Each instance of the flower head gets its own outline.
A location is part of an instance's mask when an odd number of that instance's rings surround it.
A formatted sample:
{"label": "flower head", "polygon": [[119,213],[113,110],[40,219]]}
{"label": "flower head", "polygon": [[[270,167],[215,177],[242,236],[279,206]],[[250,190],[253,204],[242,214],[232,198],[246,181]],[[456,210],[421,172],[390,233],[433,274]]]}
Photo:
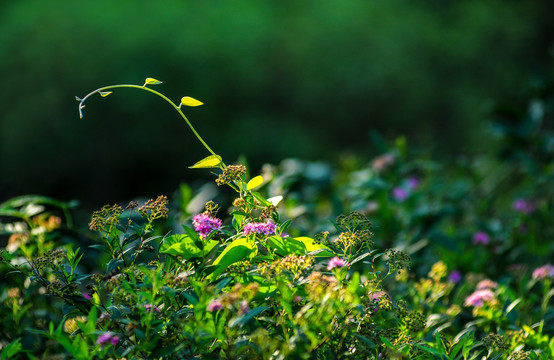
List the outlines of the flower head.
{"label": "flower head", "polygon": [[399,202],[403,202],[405,200],[409,197],[409,192],[405,189],[401,187],[397,187],[393,189],[392,195],[395,200]]}
{"label": "flower head", "polygon": [[481,244],[486,245],[490,242],[490,238],[488,234],[486,232],[482,231],[479,231],[475,233],[473,237],[473,243],[476,244]]}
{"label": "flower head", "polygon": [[245,235],[255,234],[266,235],[270,235],[275,234],[276,229],[276,225],[272,222],[268,221],[264,223],[254,222],[252,222],[245,225],[243,230]]}
{"label": "flower head", "polygon": [[219,299],[215,299],[209,302],[207,309],[210,313],[211,312],[224,309],[223,308],[223,305],[221,301]]}
{"label": "flower head", "polygon": [[151,304],[146,304],[144,307],[147,313],[148,312],[159,312],[161,311],[160,308]]}
{"label": "flower head", "polygon": [[533,279],[537,279],[541,280],[546,278],[550,278],[550,279],[554,278],[554,266],[548,264],[534,270],[532,276]]}
{"label": "flower head", "polygon": [[455,284],[459,282],[462,278],[462,275],[460,271],[456,270],[453,270],[448,276],[448,281],[449,281]]}
{"label": "flower head", "polygon": [[534,211],[534,207],[532,203],[525,199],[519,198],[514,201],[512,205],[513,209],[518,212],[525,214],[529,214]]}
{"label": "flower head", "polygon": [[499,286],[498,285],[497,283],[493,281],[488,279],[483,279],[485,280],[481,280],[477,285],[477,290],[491,289],[495,289]]}
{"label": "flower head", "polygon": [[407,185],[410,190],[414,190],[419,186],[420,182],[421,181],[417,178],[415,177],[411,177],[407,179]]}
{"label": "flower head", "polygon": [[327,266],[327,270],[331,270],[335,268],[340,268],[344,266],[345,266],[345,261],[342,259],[338,257],[333,257],[329,262]]}
{"label": "flower head", "polygon": [[244,300],[241,301],[239,307],[239,312],[241,315],[245,315],[249,310],[248,301],[244,299]]}
{"label": "flower head", "polygon": [[481,307],[483,306],[485,302],[489,302],[493,300],[494,298],[494,294],[491,290],[487,288],[488,289],[478,290],[473,293],[465,299],[465,306]]}
{"label": "flower head", "polygon": [[196,232],[198,232],[201,237],[206,238],[208,234],[210,234],[214,230],[218,230],[222,227],[222,222],[220,219],[213,217],[209,214],[205,213],[201,213],[194,216],[192,222]]}
{"label": "flower head", "polygon": [[119,336],[116,335],[108,332],[101,334],[98,338],[96,343],[102,346],[103,347],[111,343],[114,347],[119,341]]}

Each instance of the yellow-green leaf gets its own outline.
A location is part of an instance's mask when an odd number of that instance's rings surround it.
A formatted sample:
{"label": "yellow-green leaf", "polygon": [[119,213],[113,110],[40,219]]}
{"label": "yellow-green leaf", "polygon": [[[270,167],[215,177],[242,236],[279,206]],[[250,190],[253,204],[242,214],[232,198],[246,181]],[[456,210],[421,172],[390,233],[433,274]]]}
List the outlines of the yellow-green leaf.
{"label": "yellow-green leaf", "polygon": [[198,106],[203,105],[203,103],[191,97],[186,96],[181,99],[181,104],[185,106]]}
{"label": "yellow-green leaf", "polygon": [[278,195],[280,196],[275,196],[268,199],[266,200],[269,202],[274,206],[277,206],[283,198],[283,196],[282,196]]}
{"label": "yellow-green leaf", "polygon": [[102,92],[101,90],[100,94],[102,97],[106,97],[112,93],[111,91],[107,92]]}
{"label": "yellow-green leaf", "polygon": [[247,185],[247,189],[248,191],[253,189],[259,186],[263,183],[263,177],[259,175],[250,180]]}
{"label": "yellow-green leaf", "polygon": [[218,168],[222,161],[222,158],[218,155],[211,155],[199,161],[193,165],[188,168]]}
{"label": "yellow-green leaf", "polygon": [[152,78],[151,79],[150,77],[145,79],[145,85],[157,85],[162,83],[162,82],[156,79]]}

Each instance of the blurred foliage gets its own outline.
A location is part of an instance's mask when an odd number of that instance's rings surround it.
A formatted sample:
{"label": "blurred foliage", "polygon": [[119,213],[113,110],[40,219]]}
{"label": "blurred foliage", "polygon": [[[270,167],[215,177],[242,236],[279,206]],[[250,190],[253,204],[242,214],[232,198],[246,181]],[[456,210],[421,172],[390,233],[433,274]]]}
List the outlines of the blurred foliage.
{"label": "blurred foliage", "polygon": [[88,207],[130,198],[138,194],[151,195],[172,190],[180,180],[192,176],[186,167],[206,155],[198,144],[191,144],[189,130],[164,104],[143,94],[114,94],[101,104],[89,104],[87,119],[79,121],[74,95],[81,96],[95,85],[126,82],[135,83],[150,75],[163,81],[164,91],[176,99],[189,94],[207,105],[188,114],[216,151],[224,148],[229,160],[245,154],[254,168],[292,156],[308,159],[332,159],[340,152],[352,150],[367,156],[374,150],[368,147],[370,131],[377,129],[388,137],[401,133],[442,153],[472,152],[491,144],[483,139],[482,115],[488,98],[518,99],[522,94],[520,87],[530,76],[542,76],[549,64],[547,53],[554,29],[550,16],[554,6],[551,2],[481,1],[384,1],[284,1],[274,2],[224,1],[216,5],[203,1],[123,2],[104,1],[82,2],[24,0],[0,3],[0,75],[3,85],[0,122],[0,200],[22,193],[39,193],[65,199],[80,198]]}

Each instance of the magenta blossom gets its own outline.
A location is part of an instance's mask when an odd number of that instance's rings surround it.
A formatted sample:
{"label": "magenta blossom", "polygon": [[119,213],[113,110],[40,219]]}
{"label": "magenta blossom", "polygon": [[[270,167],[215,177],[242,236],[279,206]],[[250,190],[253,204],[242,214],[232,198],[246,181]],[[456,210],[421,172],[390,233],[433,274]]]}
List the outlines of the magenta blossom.
{"label": "magenta blossom", "polygon": [[346,264],[344,260],[338,257],[333,257],[329,262],[327,268],[327,270],[331,270],[335,268],[340,268],[344,266]]}
{"label": "magenta blossom", "polygon": [[473,243],[476,244],[481,244],[486,245],[490,242],[490,238],[488,234],[486,232],[482,231],[479,231],[475,233],[473,237]]}
{"label": "magenta blossom", "polygon": [[405,189],[401,187],[397,187],[393,189],[392,195],[395,200],[399,202],[403,202],[405,200],[409,197],[409,192]]}
{"label": "magenta blossom", "polygon": [[456,284],[462,279],[462,275],[460,271],[456,270],[453,270],[448,276],[448,281],[452,282],[452,283]]}
{"label": "magenta blossom", "polygon": [[201,237],[206,238],[208,234],[215,230],[219,230],[222,226],[222,222],[221,220],[210,215],[206,213],[202,213],[194,216],[192,221],[195,231],[198,232]]}
{"label": "magenta blossom", "polygon": [[534,211],[534,207],[532,203],[527,200],[520,198],[514,201],[512,205],[513,209],[518,212],[525,214],[529,214]]}
{"label": "magenta blossom", "polygon": [[264,223],[256,222],[252,222],[245,225],[243,230],[245,235],[257,234],[264,235],[271,235],[275,234],[276,230],[276,226],[273,222],[269,221],[268,221]]}
{"label": "magenta blossom", "polygon": [[483,306],[485,302],[489,302],[493,300],[494,298],[494,293],[489,289],[484,289],[482,290],[478,290],[473,293],[465,299],[465,306],[481,307]]}
{"label": "magenta blossom", "polygon": [[159,307],[149,304],[144,305],[146,312],[159,312],[161,311]]}
{"label": "magenta blossom", "polygon": [[491,289],[495,289],[499,286],[498,285],[497,283],[493,281],[488,279],[483,279],[485,280],[481,280],[477,285],[477,290]]}
{"label": "magenta blossom", "polygon": [[86,293],[82,293],[83,297],[88,300],[91,300],[92,298],[91,294],[84,292]]}
{"label": "magenta blossom", "polygon": [[96,343],[102,346],[103,347],[109,344],[113,345],[114,347],[119,341],[119,336],[116,335],[108,332],[107,332],[100,335],[97,340]]}
{"label": "magenta blossom", "polygon": [[410,190],[415,190],[418,186],[419,188],[420,181],[418,178],[414,177],[411,177],[407,179],[407,185]]}
{"label": "magenta blossom", "polygon": [[550,279],[554,278],[554,268],[551,264],[547,264],[534,270],[532,276],[533,279],[537,279],[541,280],[546,278],[550,278]]}
{"label": "magenta blossom", "polygon": [[245,315],[249,310],[248,301],[246,300],[242,300],[240,303],[239,308],[239,312],[241,315]]}
{"label": "magenta blossom", "polygon": [[221,310],[223,309],[223,305],[221,301],[219,299],[215,299],[211,301],[210,302],[208,305],[207,310],[210,312]]}

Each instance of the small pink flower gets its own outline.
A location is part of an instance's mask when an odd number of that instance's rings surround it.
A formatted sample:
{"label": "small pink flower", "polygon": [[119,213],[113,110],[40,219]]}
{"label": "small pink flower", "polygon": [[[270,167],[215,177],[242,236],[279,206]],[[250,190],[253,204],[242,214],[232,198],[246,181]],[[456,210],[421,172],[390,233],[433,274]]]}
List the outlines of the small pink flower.
{"label": "small pink flower", "polygon": [[554,266],[548,264],[534,270],[532,276],[533,279],[536,279],[541,280],[546,278],[550,278],[550,279],[554,278]]}
{"label": "small pink flower", "polygon": [[219,230],[222,226],[222,222],[221,220],[210,215],[206,213],[202,213],[194,216],[192,222],[196,232],[198,232],[201,237],[206,238],[208,234],[215,230]]}
{"label": "small pink flower", "polygon": [[119,341],[119,336],[116,335],[108,332],[107,332],[100,335],[97,340],[96,343],[103,347],[111,343],[114,347]]}
{"label": "small pink flower", "polygon": [[410,190],[415,190],[418,186],[419,188],[420,181],[418,178],[414,177],[411,177],[407,179],[407,183],[408,187]]}
{"label": "small pink flower", "polygon": [[264,223],[256,222],[252,222],[245,225],[243,230],[245,235],[255,234],[266,235],[270,235],[275,234],[276,229],[276,225],[272,222],[268,221]]}
{"label": "small pink flower", "polygon": [[483,279],[485,280],[481,280],[477,285],[477,290],[491,289],[495,289],[499,286],[498,285],[497,283],[493,281],[488,279]]}
{"label": "small pink flower", "polygon": [[92,296],[88,293],[84,292],[86,293],[82,293],[83,297],[88,300],[91,300],[92,298]]}
{"label": "small pink flower", "polygon": [[484,289],[482,290],[478,290],[473,293],[465,299],[465,306],[481,307],[483,306],[485,302],[489,302],[493,300],[494,298],[494,293],[489,289]]}
{"label": "small pink flower", "polygon": [[147,304],[144,306],[146,311],[149,312],[160,312],[160,308],[156,306],[149,304]]}
{"label": "small pink flower", "polygon": [[117,345],[117,344],[119,341],[119,337],[115,335],[111,337],[110,342],[113,346]]}
{"label": "small pink flower", "polygon": [[221,310],[223,309],[223,305],[221,301],[218,299],[213,299],[208,305],[207,310],[210,312]]}
{"label": "small pink flower", "polygon": [[452,282],[452,283],[456,284],[462,279],[462,275],[460,271],[456,270],[453,270],[448,276],[448,281]]}
{"label": "small pink flower", "polygon": [[395,189],[394,187],[392,194],[394,199],[399,202],[403,202],[405,200],[409,197],[409,192],[405,189],[401,187],[396,187]]}
{"label": "small pink flower", "polygon": [[248,302],[247,300],[242,300],[240,303],[239,310],[239,314],[243,315],[247,313],[249,311]]}
{"label": "small pink flower", "polygon": [[338,257],[333,257],[329,262],[327,268],[327,270],[331,270],[335,268],[340,268],[344,266],[345,266],[345,261],[342,259]]}
{"label": "small pink flower", "polygon": [[527,200],[520,198],[514,201],[512,205],[513,209],[518,212],[525,214],[529,214],[534,211],[534,207],[532,203]]}
{"label": "small pink flower", "polygon": [[486,245],[490,242],[490,238],[488,234],[487,233],[482,231],[479,231],[475,233],[473,237],[473,243],[476,244],[481,244]]}

